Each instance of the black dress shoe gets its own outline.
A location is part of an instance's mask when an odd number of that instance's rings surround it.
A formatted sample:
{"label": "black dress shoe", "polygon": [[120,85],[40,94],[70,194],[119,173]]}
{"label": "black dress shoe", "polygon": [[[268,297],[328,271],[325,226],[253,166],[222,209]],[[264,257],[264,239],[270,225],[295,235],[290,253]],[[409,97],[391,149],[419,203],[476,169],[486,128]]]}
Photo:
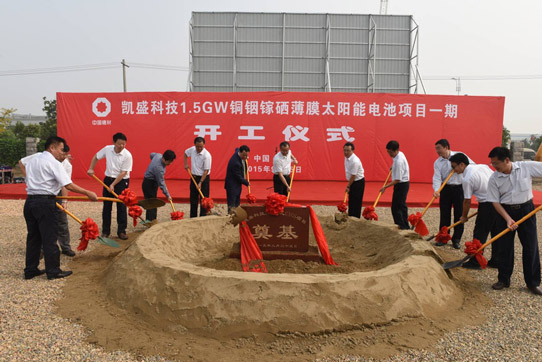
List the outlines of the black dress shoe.
{"label": "black dress shoe", "polygon": [[47,275],[47,279],[51,280],[53,279],[57,279],[64,278],[72,274],[72,271],[60,271],[59,273],[50,275]]}
{"label": "black dress shoe", "polygon": [[508,288],[510,287],[510,283],[509,282],[505,283],[505,282],[498,281],[498,282],[492,285],[492,289],[497,290],[502,290],[504,288]]}
{"label": "black dress shoe", "polygon": [[453,248],[458,249],[460,249],[460,242],[453,241]]}
{"label": "black dress shoe", "polygon": [[27,280],[31,279],[38,276],[43,275],[45,272],[45,270],[38,270],[37,272],[29,273],[25,273],[24,275],[24,279]]}
{"label": "black dress shoe", "polygon": [[533,294],[538,295],[542,295],[542,289],[538,286],[534,286],[532,287],[528,287],[528,288]]}
{"label": "black dress shoe", "polygon": [[123,240],[127,240],[128,238],[127,234],[125,233],[120,233],[118,236],[119,239]]}
{"label": "black dress shoe", "polygon": [[76,255],[74,251],[70,250],[64,250],[63,249],[62,254],[66,255],[70,257],[74,257]]}

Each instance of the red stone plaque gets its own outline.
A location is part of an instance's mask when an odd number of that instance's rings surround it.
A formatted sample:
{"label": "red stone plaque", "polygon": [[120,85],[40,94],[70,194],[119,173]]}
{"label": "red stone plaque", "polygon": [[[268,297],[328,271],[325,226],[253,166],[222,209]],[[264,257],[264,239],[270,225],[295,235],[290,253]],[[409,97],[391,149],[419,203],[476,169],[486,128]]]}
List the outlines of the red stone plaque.
{"label": "red stone plaque", "polygon": [[309,249],[309,226],[310,222],[309,215],[309,209],[306,207],[285,207],[284,213],[277,216],[270,215],[265,212],[265,206],[260,206],[242,205],[243,209],[247,211],[247,222],[258,245],[262,251],[284,251],[307,252]]}

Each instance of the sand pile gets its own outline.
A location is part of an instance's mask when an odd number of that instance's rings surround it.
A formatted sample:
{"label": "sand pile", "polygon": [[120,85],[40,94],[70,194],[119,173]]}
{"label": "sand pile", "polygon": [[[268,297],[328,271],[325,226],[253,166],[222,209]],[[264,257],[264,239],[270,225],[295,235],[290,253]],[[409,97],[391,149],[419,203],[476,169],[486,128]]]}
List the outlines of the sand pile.
{"label": "sand pile", "polygon": [[[125,310],[160,328],[175,331],[186,330],[197,333],[236,336],[283,332],[297,332],[314,333],[331,330],[346,330],[365,325],[381,325],[410,318],[423,317],[460,307],[463,302],[462,293],[444,272],[432,248],[411,231],[399,232],[391,227],[353,219],[338,226],[331,217],[320,219],[333,256],[339,266],[331,267],[316,263],[265,261],[270,274],[249,273],[215,268],[230,269],[240,261],[226,261],[233,243],[239,240],[238,229],[228,224],[228,217],[209,217],[162,223],[146,231],[109,266],[104,279],[107,296]],[[294,267],[282,266],[290,263]]]}

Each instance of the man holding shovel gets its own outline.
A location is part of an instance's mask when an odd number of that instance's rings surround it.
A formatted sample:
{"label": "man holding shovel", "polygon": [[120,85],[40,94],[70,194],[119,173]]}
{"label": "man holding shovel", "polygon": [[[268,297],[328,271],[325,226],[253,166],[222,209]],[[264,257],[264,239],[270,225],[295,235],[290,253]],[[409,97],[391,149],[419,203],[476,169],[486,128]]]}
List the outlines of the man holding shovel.
{"label": "man holding shovel", "polygon": [[[484,244],[490,232],[492,237],[498,234],[500,230],[497,227],[497,218],[500,218],[492,203],[487,201],[487,189],[489,180],[493,172],[487,165],[471,165],[468,158],[464,153],[456,153],[449,158],[452,168],[456,174],[463,175],[462,188],[464,196],[463,207],[463,212],[460,221],[464,224],[468,219],[468,214],[471,207],[471,199],[474,194],[478,202],[478,212],[474,227],[473,238],[479,240],[481,244]],[[491,244],[492,246],[492,251],[488,266],[495,268],[498,267],[499,252],[498,250],[501,240],[497,240]],[[469,261],[461,266],[472,269],[482,269],[476,258],[471,258]]]}
{"label": "man holding shovel", "polygon": [[542,163],[533,161],[517,162],[510,162],[510,151],[504,147],[495,147],[489,154],[492,165],[496,170],[490,178],[488,184],[487,201],[492,202],[495,208],[502,218],[498,218],[498,229],[503,230],[510,227],[511,231],[500,238],[498,277],[498,281],[492,285],[492,289],[499,290],[509,287],[514,265],[514,239],[517,230],[523,248],[522,253],[524,280],[529,290],[536,295],[542,295],[542,291],[540,287],[541,277],[541,271],[537,235],[536,217],[531,217],[518,226],[514,223],[530,212],[534,210],[532,187],[532,177],[542,177]]}
{"label": "man holding shovel", "polygon": [[404,154],[399,149],[399,142],[392,140],[386,144],[386,151],[393,160],[391,177],[392,181],[381,188],[380,192],[384,193],[386,189],[392,186],[394,187],[391,209],[394,222],[401,230],[409,230],[408,217],[408,210],[406,202],[407,196],[409,189],[409,164]]}
{"label": "man holding shovel", "polygon": [[[103,182],[118,195],[129,186],[130,171],[132,170],[133,160],[131,153],[126,149],[127,137],[122,133],[117,133],[113,135],[113,145],[106,146],[96,153],[91,161],[89,169],[87,172],[89,176],[93,176],[96,163],[101,159],[106,158],[106,166],[105,177]],[[117,234],[120,239],[124,240],[128,239],[126,232],[127,224],[127,210],[125,205],[121,203],[117,203]],[[110,235],[111,223],[112,201],[104,201],[102,213],[102,236],[107,237]],[[104,186],[103,191],[103,197],[115,197]]]}
{"label": "man holding shovel", "polygon": [[297,160],[294,156],[291,151],[289,142],[283,141],[285,142],[280,143],[280,151],[273,158],[273,166],[272,170],[273,174],[273,182],[274,192],[278,193],[282,195],[287,196],[290,191],[290,178],[291,166],[292,162],[297,166]]}
{"label": "man holding shovel", "polygon": [[[450,151],[450,145],[448,139],[440,139],[435,144],[435,150],[439,156],[434,163],[433,187],[435,199],[440,197],[439,203],[440,215],[440,222],[439,229],[450,226],[451,212],[453,206],[454,212],[454,222],[459,221],[463,212],[463,195],[462,184],[463,176],[456,173],[453,174],[439,194],[438,191],[446,178],[447,178],[451,171],[450,157],[459,152]],[[452,239],[452,244],[455,249],[459,249],[464,228],[464,224],[460,224],[454,228]],[[435,246],[442,246],[446,244],[438,242]],[[473,161],[469,159],[469,164],[474,165]]]}
{"label": "man holding shovel", "polygon": [[[45,152],[31,159],[26,165],[26,188],[28,196],[24,206],[24,215],[27,226],[26,261],[23,278],[28,279],[47,273],[47,279],[65,278],[73,273],[70,271],[61,271],[60,266],[60,253],[57,244],[57,237],[58,231],[56,198],[62,187],[66,187],[68,190],[85,195],[93,201],[98,201],[95,193],[82,188],[72,183],[60,161],[63,161],[65,140],[57,136],[53,136],[48,138],[45,144]],[[45,271],[38,269],[42,246],[45,260]]]}
{"label": "man holding shovel", "polygon": [[[205,149],[205,139],[202,137],[195,137],[193,146],[185,150],[184,157],[184,168],[189,171],[188,160],[189,157],[191,161],[191,172],[197,186],[192,182],[190,180],[190,218],[197,217],[198,205],[201,204],[199,188],[204,196],[204,197],[208,198],[210,194],[210,179],[209,175],[211,170],[212,158],[211,154]],[[205,208],[200,206],[200,216],[207,216],[207,211]]]}
{"label": "man holding shovel", "polygon": [[236,149],[235,152],[230,159],[227,166],[227,170],[225,180],[225,188],[227,196],[227,203],[229,212],[240,205],[240,197],[242,189],[242,185],[249,186],[250,184],[246,178],[245,178],[247,166],[247,160],[250,150],[248,146],[243,145]]}
{"label": "man holding shovel", "polygon": [[[159,153],[151,153],[150,155],[151,161],[144,175],[144,178],[142,184],[142,189],[145,199],[157,198],[158,186],[160,188],[169,201],[173,201],[166,186],[164,177],[166,169],[176,158],[176,154],[171,150],[166,150],[163,155]],[[154,223],[157,217],[157,211],[156,207],[151,209],[147,209],[146,214],[146,219]]]}
{"label": "man holding shovel", "polygon": [[345,192],[349,194],[348,207],[348,215],[354,217],[360,218],[363,198],[365,186],[364,171],[361,161],[354,152],[355,148],[354,143],[347,142],[343,147],[343,151],[345,158],[345,173],[347,181],[348,181]]}

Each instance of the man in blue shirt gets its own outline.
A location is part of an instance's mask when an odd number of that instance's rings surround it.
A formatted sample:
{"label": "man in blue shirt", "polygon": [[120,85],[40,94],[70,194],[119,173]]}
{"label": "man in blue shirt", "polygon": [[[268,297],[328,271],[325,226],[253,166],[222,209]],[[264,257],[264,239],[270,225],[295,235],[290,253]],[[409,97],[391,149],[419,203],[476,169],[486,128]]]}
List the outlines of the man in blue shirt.
{"label": "man in blue shirt", "polygon": [[[145,199],[156,198],[158,187],[160,188],[169,201],[173,201],[167,189],[164,178],[166,165],[167,167],[176,159],[176,154],[171,150],[166,150],[163,155],[159,153],[151,153],[150,155],[151,161],[144,175],[142,186],[142,188]],[[146,219],[153,222],[157,217],[157,209],[146,209]]]}

